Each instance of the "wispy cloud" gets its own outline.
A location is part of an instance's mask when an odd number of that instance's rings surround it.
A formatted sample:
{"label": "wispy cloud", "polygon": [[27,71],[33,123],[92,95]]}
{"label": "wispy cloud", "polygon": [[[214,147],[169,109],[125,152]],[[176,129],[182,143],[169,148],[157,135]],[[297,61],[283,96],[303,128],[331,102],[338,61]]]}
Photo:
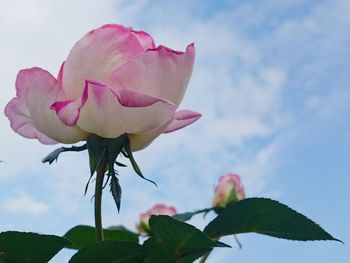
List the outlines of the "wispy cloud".
{"label": "wispy cloud", "polygon": [[2,207],[8,212],[12,212],[22,214],[32,214],[34,215],[43,213],[47,211],[49,207],[47,204],[41,201],[36,200],[30,196],[26,194],[23,194],[18,196],[6,199],[2,202]]}

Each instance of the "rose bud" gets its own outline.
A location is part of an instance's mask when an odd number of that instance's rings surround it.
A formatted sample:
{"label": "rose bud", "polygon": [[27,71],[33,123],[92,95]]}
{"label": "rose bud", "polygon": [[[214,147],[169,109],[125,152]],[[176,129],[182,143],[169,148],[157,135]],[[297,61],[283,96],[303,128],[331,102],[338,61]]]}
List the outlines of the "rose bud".
{"label": "rose bud", "polygon": [[176,208],[171,206],[167,206],[163,204],[157,204],[145,212],[140,215],[140,221],[138,225],[136,227],[140,233],[150,234],[150,228],[148,222],[151,216],[154,215],[163,215],[174,216],[177,212],[176,213]]}
{"label": "rose bud", "polygon": [[244,188],[241,184],[241,182],[240,177],[236,174],[231,173],[220,177],[218,185],[215,188],[215,195],[213,201],[212,200],[213,207],[224,207],[229,203],[231,203],[236,202],[245,198],[245,195]]}

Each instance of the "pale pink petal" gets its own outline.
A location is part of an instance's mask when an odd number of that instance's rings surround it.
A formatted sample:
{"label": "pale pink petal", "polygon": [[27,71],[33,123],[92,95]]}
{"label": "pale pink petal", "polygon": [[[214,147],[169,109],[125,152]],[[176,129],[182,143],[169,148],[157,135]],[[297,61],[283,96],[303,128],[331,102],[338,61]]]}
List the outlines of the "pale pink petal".
{"label": "pale pink petal", "polygon": [[173,119],[163,131],[163,133],[169,133],[185,127],[189,125],[198,120],[201,116],[201,114],[199,113],[187,110],[181,110],[174,113]]}
{"label": "pale pink petal", "polygon": [[163,46],[160,46],[154,49],[150,49],[146,52],[136,57],[112,73],[109,79],[109,83],[120,82],[129,89],[134,89],[138,91],[155,97],[164,98],[171,101],[177,105],[179,105],[183,97],[192,73],[195,54],[195,49],[193,43],[187,47],[186,52],[180,52],[169,49]]}
{"label": "pale pink petal", "polygon": [[139,42],[143,47],[146,50],[155,48],[155,44],[153,38],[147,33],[143,31],[136,31],[132,29],[130,29],[137,38]]}
{"label": "pale pink petal", "polygon": [[[76,126],[80,113],[80,109],[84,104],[86,100],[84,100],[84,95],[79,99],[75,100],[72,100],[58,101],[51,105],[50,109],[55,111],[58,117],[65,125],[70,126]],[[84,90],[84,94],[88,92],[86,92]]]}
{"label": "pale pink petal", "polygon": [[143,94],[132,90],[128,90],[119,86],[112,89],[96,81],[90,80],[86,82],[82,96],[76,100],[72,100],[57,102],[51,106],[56,111],[57,115],[62,122],[68,125],[76,125],[88,133],[92,133],[107,138],[115,138],[124,133],[133,134],[144,133],[156,127],[162,127],[171,120],[173,114],[176,106],[172,103],[168,101]]}
{"label": "pale pink petal", "polygon": [[142,45],[139,41],[140,38],[132,31],[120,25],[105,25],[88,33],[74,45],[67,58],[64,66],[63,77],[63,88],[65,91],[68,98],[75,99],[79,97],[83,91],[86,79],[97,79],[100,81],[104,82],[112,72],[124,64],[132,58],[144,52],[144,49]]}
{"label": "pale pink petal", "polygon": [[63,76],[63,71],[65,62],[64,61],[61,65],[57,78],[58,81],[61,82],[62,82]]}
{"label": "pale pink petal", "polygon": [[7,105],[5,108],[5,115],[9,118],[11,127],[15,132],[26,138],[34,139],[38,139],[41,143],[46,144],[57,144],[58,142],[52,139],[36,129],[34,125],[27,107],[24,102],[24,101],[17,98],[13,98]]}
{"label": "pale pink petal", "polygon": [[238,201],[245,198],[245,194],[243,185],[241,184],[241,180],[239,175],[231,173],[225,175],[220,177],[218,185],[215,188],[215,195],[213,201],[213,205],[216,206],[225,206],[230,200],[230,196],[232,199],[232,194],[234,194]]}
{"label": "pale pink petal", "polygon": [[138,151],[143,149],[150,145],[152,141],[160,135],[164,129],[168,124],[167,122],[166,124],[161,127],[158,127],[153,129],[146,132],[141,133],[137,134],[130,134],[129,137],[132,151]]}
{"label": "pale pink petal", "polygon": [[165,215],[172,216],[176,215],[177,211],[176,208],[172,206],[168,206],[164,204],[157,204],[143,213],[140,214],[140,221],[145,224],[148,224],[148,222],[151,216],[154,215]]}
{"label": "pale pink petal", "polygon": [[17,97],[9,102],[5,109],[6,116],[10,119],[11,125],[14,131],[27,138],[37,138],[41,142],[45,144],[53,144],[58,142],[67,143],[74,143],[85,139],[87,135],[77,127],[66,127],[49,108],[52,103],[58,99],[62,99],[63,93],[58,82],[51,74],[44,70],[39,68],[31,68],[19,72],[16,81]]}

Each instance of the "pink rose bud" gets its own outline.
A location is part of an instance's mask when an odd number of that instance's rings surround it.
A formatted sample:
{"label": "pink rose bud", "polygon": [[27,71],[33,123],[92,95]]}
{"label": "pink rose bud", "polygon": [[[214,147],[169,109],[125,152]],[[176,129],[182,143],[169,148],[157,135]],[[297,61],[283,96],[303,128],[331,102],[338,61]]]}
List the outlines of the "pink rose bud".
{"label": "pink rose bud", "polygon": [[231,173],[220,177],[219,182],[215,189],[215,195],[212,203],[214,207],[224,207],[229,203],[236,202],[245,198],[245,195],[244,188],[241,184],[241,181],[239,175]]}
{"label": "pink rose bud", "polygon": [[72,48],[62,65],[57,78],[42,68],[36,67],[21,70],[17,75],[16,84],[16,96],[6,105],[5,114],[9,119],[13,130],[25,138],[37,139],[44,144],[54,144],[61,143],[70,144],[85,140],[90,133],[106,138],[116,138],[123,134],[128,134],[133,152],[145,148],[160,134],[172,132],[191,124],[200,118],[201,114],[187,110],[177,110],[185,94],[192,72],[195,56],[195,49],[194,44],[189,44],[185,51],[176,51],[162,45],[156,46],[152,37],[145,32],[115,24],[109,24],[91,31],[81,38]]}
{"label": "pink rose bud", "polygon": [[140,221],[138,225],[136,226],[139,232],[142,233],[150,233],[150,230],[148,222],[151,216],[154,215],[163,215],[174,216],[177,212],[176,213],[176,208],[171,206],[167,206],[163,204],[157,204],[150,209],[140,215]]}

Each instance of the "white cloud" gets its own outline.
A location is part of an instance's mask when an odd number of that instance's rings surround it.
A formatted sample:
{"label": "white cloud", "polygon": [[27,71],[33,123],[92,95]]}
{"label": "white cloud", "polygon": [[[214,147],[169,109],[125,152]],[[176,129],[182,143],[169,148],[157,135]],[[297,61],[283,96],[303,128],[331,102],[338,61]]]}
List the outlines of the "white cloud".
{"label": "white cloud", "polygon": [[2,207],[8,212],[12,212],[25,214],[29,213],[33,215],[35,215],[43,213],[47,211],[49,207],[46,203],[36,200],[30,196],[25,194],[21,195],[19,195],[19,196],[6,199],[2,202]]}
{"label": "white cloud", "polygon": [[331,90],[325,95],[312,95],[306,99],[305,104],[306,108],[315,113],[319,116],[323,118],[330,118],[334,120],[339,120],[347,118],[349,113],[350,96],[350,92],[346,90],[340,88],[336,88]]}

